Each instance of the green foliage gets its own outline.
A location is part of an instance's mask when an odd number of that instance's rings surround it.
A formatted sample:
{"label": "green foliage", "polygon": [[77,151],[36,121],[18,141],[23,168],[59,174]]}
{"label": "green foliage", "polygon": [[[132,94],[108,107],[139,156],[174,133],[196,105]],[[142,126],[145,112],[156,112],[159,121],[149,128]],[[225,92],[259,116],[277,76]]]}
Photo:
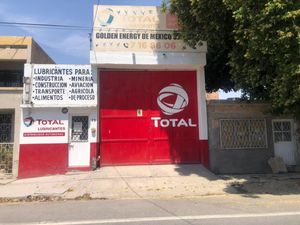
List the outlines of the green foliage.
{"label": "green foliage", "polygon": [[[172,12],[177,13],[182,29],[182,38],[192,45],[196,43],[200,40],[208,40],[208,57],[207,74],[206,78],[208,82],[207,87],[208,90],[214,90],[218,88],[230,87],[234,83],[236,89],[241,89],[245,98],[252,100],[266,100],[271,101],[275,111],[282,113],[289,113],[300,114],[300,108],[300,0],[294,0],[176,0],[168,0],[168,6]],[[214,80],[219,80],[215,83],[214,84]]]}
{"label": "green foliage", "polygon": [[283,113],[294,113],[296,114],[300,112],[300,75],[299,71],[300,55],[300,51],[299,47],[300,41],[299,31],[300,17],[299,1],[293,0],[245,0],[241,1],[231,0],[225,0],[225,5],[232,10],[235,21],[233,33],[234,33],[235,44],[230,54],[229,64],[231,68],[232,77],[238,88],[242,88],[244,95],[251,99],[258,100],[270,100],[275,111]]}
{"label": "green foliage", "polygon": [[229,69],[227,63],[229,59],[228,56],[234,42],[233,41],[232,31],[233,27],[233,20],[231,11],[227,10],[222,0],[170,0],[165,4],[169,9],[169,10],[177,15],[179,19],[179,23],[181,27],[181,32],[179,32],[179,37],[192,46],[196,45],[203,40],[207,41],[208,47],[206,74],[206,89],[209,91],[215,91],[221,88],[227,91],[231,90],[233,87],[233,83],[230,78]]}

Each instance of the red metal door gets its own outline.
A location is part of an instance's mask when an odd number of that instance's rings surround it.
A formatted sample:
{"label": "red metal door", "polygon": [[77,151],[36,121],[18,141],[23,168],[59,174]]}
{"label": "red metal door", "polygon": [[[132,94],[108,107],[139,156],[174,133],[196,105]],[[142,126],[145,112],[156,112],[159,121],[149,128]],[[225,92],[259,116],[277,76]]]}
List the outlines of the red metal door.
{"label": "red metal door", "polygon": [[148,164],[171,163],[196,163],[200,162],[200,155],[198,143],[197,93],[196,86],[196,73],[184,71],[100,71],[100,153],[102,165],[127,165]]}

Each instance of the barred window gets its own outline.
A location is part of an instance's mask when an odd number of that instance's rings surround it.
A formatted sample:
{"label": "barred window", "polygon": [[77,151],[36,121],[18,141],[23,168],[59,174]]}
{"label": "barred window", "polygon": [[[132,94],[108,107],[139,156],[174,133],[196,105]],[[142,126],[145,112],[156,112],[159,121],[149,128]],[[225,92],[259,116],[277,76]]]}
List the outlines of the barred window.
{"label": "barred window", "polygon": [[277,142],[292,142],[291,121],[273,121],[273,127],[274,141]]}
{"label": "barred window", "polygon": [[0,143],[8,143],[13,142],[13,115],[9,113],[0,113]]}
{"label": "barred window", "polygon": [[266,123],[265,119],[221,119],[220,122],[221,130],[220,128],[221,149],[251,149],[266,148],[267,145]]}
{"label": "barred window", "polygon": [[13,153],[13,144],[9,143],[0,143],[0,174],[3,173],[11,174],[12,172]]}
{"label": "barred window", "polygon": [[0,87],[22,87],[23,85],[23,71],[21,70],[16,70],[10,71],[12,70],[0,70]]}
{"label": "barred window", "polygon": [[0,173],[12,173],[13,149],[13,114],[11,113],[0,113]]}
{"label": "barred window", "polygon": [[88,141],[88,116],[73,116],[72,119],[72,131],[71,140],[74,142],[83,142]]}

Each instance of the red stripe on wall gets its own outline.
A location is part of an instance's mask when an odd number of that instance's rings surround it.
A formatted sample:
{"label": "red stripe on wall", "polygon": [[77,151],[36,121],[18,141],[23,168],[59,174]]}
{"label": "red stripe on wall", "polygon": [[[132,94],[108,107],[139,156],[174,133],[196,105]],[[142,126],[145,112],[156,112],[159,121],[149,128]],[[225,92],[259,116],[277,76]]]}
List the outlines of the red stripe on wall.
{"label": "red stripe on wall", "polygon": [[201,164],[207,168],[209,168],[209,153],[208,144],[208,140],[200,140],[199,143],[200,141],[199,147],[200,145],[201,162]]}
{"label": "red stripe on wall", "polygon": [[20,144],[19,167],[19,173],[18,178],[24,178],[41,176],[53,174],[63,174],[67,171],[68,163],[68,144]]}

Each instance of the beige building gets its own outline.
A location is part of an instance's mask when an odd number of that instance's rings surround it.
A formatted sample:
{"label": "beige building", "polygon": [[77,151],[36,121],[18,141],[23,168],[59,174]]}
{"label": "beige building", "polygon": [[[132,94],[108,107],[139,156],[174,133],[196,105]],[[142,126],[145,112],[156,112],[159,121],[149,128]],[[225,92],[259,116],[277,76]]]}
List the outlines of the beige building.
{"label": "beige building", "polygon": [[49,64],[55,63],[31,37],[2,36],[0,39],[0,174],[12,174],[17,177],[19,153],[19,147],[20,113],[21,111],[20,106],[22,102],[24,63]]}
{"label": "beige building", "polygon": [[207,91],[206,96],[206,100],[218,100],[219,98],[219,92],[215,92],[209,93]]}

